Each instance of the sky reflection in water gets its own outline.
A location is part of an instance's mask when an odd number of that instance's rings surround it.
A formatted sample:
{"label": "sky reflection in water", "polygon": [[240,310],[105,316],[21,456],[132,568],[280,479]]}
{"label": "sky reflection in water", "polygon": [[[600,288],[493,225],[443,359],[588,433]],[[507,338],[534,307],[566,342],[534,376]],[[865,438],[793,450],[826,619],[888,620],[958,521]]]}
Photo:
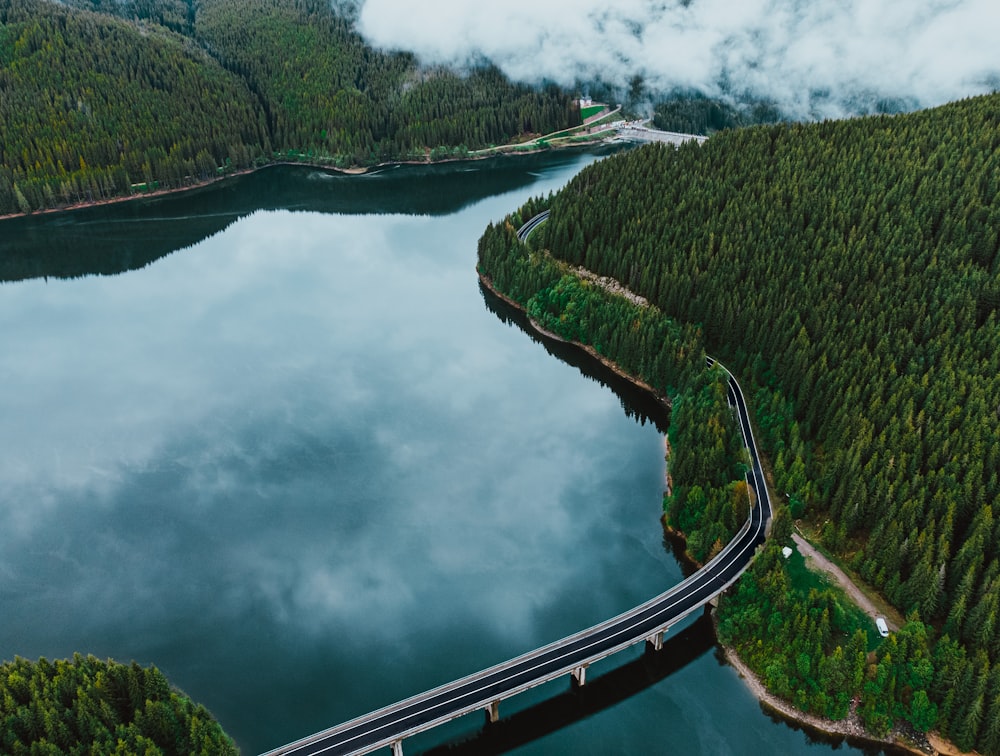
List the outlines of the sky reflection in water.
{"label": "sky reflection in water", "polygon": [[[662,442],[657,430],[627,418],[616,395],[558,360],[484,307],[474,271],[476,242],[484,227],[529,196],[560,187],[590,156],[545,168],[534,185],[483,199],[445,216],[351,215],[259,210],[196,245],[121,276],[31,280],[0,286],[0,318],[6,325],[0,364],[0,605],[0,656],[62,658],[76,651],[159,665],[177,685],[211,709],[247,754],[264,750],[485,666],[609,617],[659,592],[680,578],[679,569],[662,547],[658,522],[663,475]],[[714,685],[733,687],[733,674],[708,659],[693,687],[709,686],[694,703],[673,682],[650,690],[658,716],[650,721],[641,706],[594,718],[605,740],[587,722],[525,749],[530,752],[645,741],[671,725],[660,716],[712,719]],[[683,739],[694,752],[725,752],[746,740],[705,723]],[[763,721],[762,741],[806,748],[800,735]],[[741,710],[756,724],[760,713],[736,681]]]}
{"label": "sky reflection in water", "polygon": [[[8,617],[0,636],[5,656],[65,656],[75,650],[156,663],[226,720],[227,706],[196,690],[202,676],[227,675],[258,665],[268,687],[313,696],[309,651],[334,658],[310,658],[327,673],[346,664],[352,686],[371,689],[351,696],[332,690],[334,717],[386,702],[405,690],[370,678],[370,649],[383,648],[385,663],[404,662],[442,680],[602,617],[607,605],[621,605],[620,586],[636,582],[622,561],[644,559],[667,581],[676,570],[659,547],[655,528],[662,463],[656,432],[625,419],[614,395],[583,379],[484,310],[474,275],[475,241],[484,224],[482,209],[465,217],[345,216],[282,212],[256,213],[197,246],[123,276],[25,282],[3,288],[0,309],[9,330],[0,364],[4,382],[0,465],[3,593]],[[634,499],[644,512],[645,554],[618,522],[623,501]],[[455,631],[475,651],[412,659]],[[249,707],[262,694],[235,686],[229,694]],[[273,664],[286,664],[294,674],[273,680]],[[414,673],[404,688],[423,688],[424,678]],[[650,590],[638,580],[630,592],[640,597]],[[490,202],[502,214],[509,202]]]}

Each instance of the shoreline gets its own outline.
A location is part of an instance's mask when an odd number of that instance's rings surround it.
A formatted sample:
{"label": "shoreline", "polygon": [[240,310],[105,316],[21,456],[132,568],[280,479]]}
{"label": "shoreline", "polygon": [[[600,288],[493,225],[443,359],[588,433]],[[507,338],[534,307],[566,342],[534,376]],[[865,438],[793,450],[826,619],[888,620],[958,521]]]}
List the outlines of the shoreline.
{"label": "shoreline", "polygon": [[[926,750],[912,742],[900,730],[893,730],[887,738],[880,738],[867,732],[854,711],[844,720],[834,721],[798,710],[793,705],[769,692],[754,672],[742,661],[734,648],[719,641],[718,645],[727,663],[734,668],[748,689],[758,700],[765,711],[787,722],[825,737],[840,737],[850,742],[890,749],[895,752],[925,756],[943,753],[928,743]],[[716,625],[716,614],[712,611],[713,625]]]}
{"label": "shoreline", "polygon": [[506,145],[488,149],[490,154],[472,154],[461,157],[450,157],[437,160],[398,160],[388,161],[369,166],[355,166],[343,168],[315,160],[298,161],[290,160],[274,160],[259,166],[240,169],[218,176],[184,186],[110,197],[102,199],[75,203],[59,207],[35,210],[29,213],[14,213],[0,214],[0,221],[36,216],[70,212],[77,210],[111,205],[136,200],[170,196],[208,187],[232,178],[249,175],[276,166],[296,166],[329,171],[349,176],[359,176],[382,169],[401,165],[426,166],[453,163],[479,161],[497,157],[514,157],[537,154],[545,151],[592,147],[608,143],[612,137],[602,136],[595,139],[572,144],[553,145],[517,150],[518,145]]}
{"label": "shoreline", "polygon": [[241,169],[236,171],[181,187],[166,189],[156,189],[151,191],[111,197],[97,200],[74,203],[61,207],[36,210],[29,213],[16,213],[0,214],[0,221],[12,219],[63,213],[90,208],[112,205],[141,199],[162,197],[180,194],[207,187],[234,177],[249,175],[255,172],[282,163],[277,162],[258,167]]}
{"label": "shoreline", "polygon": [[545,329],[532,319],[528,317],[524,307],[517,302],[496,289],[491,280],[477,269],[477,274],[481,283],[495,296],[524,314],[532,328],[538,333],[546,337],[562,343],[569,344],[581,349],[614,373],[650,394],[669,411],[672,407],[669,397],[663,395],[650,385],[623,370],[615,363],[602,355],[591,346],[566,339]]}
{"label": "shoreline", "polygon": [[[819,734],[827,738],[842,738],[850,742],[887,749],[891,752],[928,756],[949,752],[930,744],[934,738],[932,734],[924,748],[914,743],[899,730],[893,730],[887,738],[879,738],[865,731],[856,714],[852,712],[846,720],[838,721],[830,720],[798,710],[791,704],[770,693],[756,675],[740,658],[736,650],[716,639],[717,645],[721,650],[727,663],[732,666],[752,694],[756,697],[764,711],[783,720],[786,724]],[[538,333],[563,343],[572,344],[582,349],[618,375],[650,392],[669,407],[669,401],[661,397],[648,385],[629,374],[587,345],[571,341],[548,331],[528,317],[528,324]],[[477,269],[481,284],[497,297],[527,316],[521,305],[495,288],[491,280]],[[684,536],[661,520],[664,534],[670,538],[683,540]],[[701,566],[685,552],[683,558],[696,568]],[[714,610],[712,616],[713,626],[717,623]]]}

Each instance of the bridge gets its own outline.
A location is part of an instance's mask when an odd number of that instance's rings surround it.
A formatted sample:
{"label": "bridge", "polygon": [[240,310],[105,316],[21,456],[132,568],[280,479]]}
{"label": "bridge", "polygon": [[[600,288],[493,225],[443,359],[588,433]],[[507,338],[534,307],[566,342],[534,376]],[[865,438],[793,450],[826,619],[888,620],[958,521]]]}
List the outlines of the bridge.
{"label": "bridge", "polygon": [[[302,756],[318,754],[345,756],[368,753],[389,746],[394,756],[403,756],[403,739],[478,710],[485,711],[489,722],[498,721],[500,701],[562,676],[571,676],[575,685],[584,686],[589,665],[639,643],[646,643],[654,650],[661,649],[665,631],[716,597],[734,583],[750,563],[758,547],[764,542],[772,510],[752,431],[745,398],[735,377],[719,364],[728,376],[728,398],[738,417],[741,434],[752,459],[746,480],[754,493],[750,516],[733,540],[699,571],[665,592],[616,617],[518,657],[268,752],[265,756]],[[547,217],[528,221],[523,239]]]}

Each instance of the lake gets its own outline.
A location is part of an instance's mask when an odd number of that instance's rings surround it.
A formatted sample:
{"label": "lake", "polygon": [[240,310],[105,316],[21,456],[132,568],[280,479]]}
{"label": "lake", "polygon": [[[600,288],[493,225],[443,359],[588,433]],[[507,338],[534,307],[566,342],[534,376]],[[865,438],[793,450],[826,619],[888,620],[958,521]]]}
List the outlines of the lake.
{"label": "lake", "polygon": [[[483,230],[531,196],[555,191],[599,154],[560,153],[431,167],[400,167],[352,178],[301,167],[277,167],[180,195],[0,223],[0,320],[5,324],[0,362],[0,658],[64,658],[76,652],[158,666],[176,686],[210,709],[246,754],[258,753],[516,655],[610,617],[664,590],[683,577],[659,525],[664,477],[662,418],[649,401],[571,351],[534,340],[480,290],[475,270],[477,241]],[[817,753],[832,747],[765,715],[732,668],[720,661],[709,623],[693,617],[668,635],[667,653],[650,660],[639,647],[594,666],[577,695],[559,680],[501,704],[502,736],[469,744],[470,754],[513,748],[517,754],[682,753],[686,754]],[[404,742],[408,755],[476,734],[483,723],[478,714]]]}

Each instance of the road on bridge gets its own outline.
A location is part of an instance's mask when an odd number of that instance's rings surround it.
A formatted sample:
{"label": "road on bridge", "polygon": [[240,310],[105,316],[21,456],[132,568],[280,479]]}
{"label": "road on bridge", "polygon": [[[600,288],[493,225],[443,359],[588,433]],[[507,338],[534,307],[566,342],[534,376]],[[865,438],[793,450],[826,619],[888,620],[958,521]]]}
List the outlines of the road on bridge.
{"label": "road on bridge", "polygon": [[[734,539],[711,561],[687,579],[644,604],[600,624],[506,662],[323,731],[270,752],[264,756],[321,754],[332,755],[363,754],[390,745],[400,754],[402,739],[473,711],[489,708],[499,701],[563,675],[580,672],[590,664],[633,645],[656,637],[665,629],[702,606],[730,586],[748,566],[758,546],[763,543],[772,511],[743,393],[733,375],[727,371],[729,401],[737,412],[741,432],[752,461],[746,477],[755,494],[749,519]],[[528,233],[546,218],[535,217],[524,226]]]}
{"label": "road on bridge", "polygon": [[524,243],[532,232],[542,223],[548,219],[550,212],[549,210],[545,210],[532,218],[521,227],[517,232],[517,237],[520,242]]}

